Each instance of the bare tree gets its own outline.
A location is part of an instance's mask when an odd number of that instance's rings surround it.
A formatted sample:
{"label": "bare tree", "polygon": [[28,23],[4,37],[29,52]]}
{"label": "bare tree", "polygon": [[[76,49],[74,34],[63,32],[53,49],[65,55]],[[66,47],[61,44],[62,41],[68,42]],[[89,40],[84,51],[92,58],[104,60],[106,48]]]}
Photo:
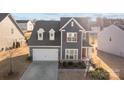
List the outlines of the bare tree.
{"label": "bare tree", "polygon": [[9,57],[8,55],[9,60],[9,64],[10,66],[8,75],[12,75],[14,72],[13,68],[14,66],[13,61],[13,57],[17,49],[15,47],[14,49],[10,48],[8,51],[8,53]]}

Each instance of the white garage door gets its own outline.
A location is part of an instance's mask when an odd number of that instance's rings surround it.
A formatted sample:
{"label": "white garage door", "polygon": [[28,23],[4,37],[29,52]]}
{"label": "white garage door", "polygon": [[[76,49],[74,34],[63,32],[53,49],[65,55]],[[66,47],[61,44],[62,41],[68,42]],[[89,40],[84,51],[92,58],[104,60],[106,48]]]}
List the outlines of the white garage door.
{"label": "white garage door", "polygon": [[58,49],[33,49],[33,61],[58,61]]}

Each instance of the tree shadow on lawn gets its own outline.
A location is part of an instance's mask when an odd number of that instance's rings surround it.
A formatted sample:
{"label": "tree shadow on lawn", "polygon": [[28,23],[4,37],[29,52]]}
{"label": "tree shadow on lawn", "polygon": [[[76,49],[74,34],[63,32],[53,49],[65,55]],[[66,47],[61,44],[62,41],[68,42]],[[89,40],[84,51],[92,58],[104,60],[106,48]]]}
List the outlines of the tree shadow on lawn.
{"label": "tree shadow on lawn", "polygon": [[[31,62],[27,60],[28,56],[27,54],[25,55],[17,56],[12,58],[10,63],[10,58],[6,58],[5,60],[0,61],[0,79],[3,80],[19,80],[23,74],[24,72],[27,68]],[[11,70],[12,67],[12,71],[13,73],[9,75],[9,73]]]}

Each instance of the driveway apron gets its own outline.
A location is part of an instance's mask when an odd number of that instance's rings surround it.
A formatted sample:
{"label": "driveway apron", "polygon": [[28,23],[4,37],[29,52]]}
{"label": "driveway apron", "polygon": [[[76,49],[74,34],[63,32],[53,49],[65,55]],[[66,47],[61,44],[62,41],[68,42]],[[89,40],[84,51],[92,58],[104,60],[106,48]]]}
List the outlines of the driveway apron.
{"label": "driveway apron", "polygon": [[49,62],[32,62],[24,73],[21,79],[22,80],[57,80],[58,76],[58,62],[53,62],[47,61]]}

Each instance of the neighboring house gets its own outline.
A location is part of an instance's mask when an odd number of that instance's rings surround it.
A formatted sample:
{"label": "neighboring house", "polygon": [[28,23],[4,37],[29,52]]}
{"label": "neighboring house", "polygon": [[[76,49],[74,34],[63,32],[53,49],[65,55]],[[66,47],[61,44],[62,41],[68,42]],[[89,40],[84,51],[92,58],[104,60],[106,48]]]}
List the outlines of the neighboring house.
{"label": "neighboring house", "polygon": [[22,31],[21,30],[16,23],[16,22],[11,15],[12,14],[6,13],[0,13],[0,51],[6,50],[10,48],[19,47],[23,45],[24,43],[25,45],[25,38]]}
{"label": "neighboring house", "polygon": [[120,56],[124,57],[124,40],[123,42],[124,38],[124,25],[111,25],[107,27],[102,30],[98,35],[98,49],[105,52]]}
{"label": "neighboring house", "polygon": [[89,22],[87,18],[79,17],[63,17],[59,20],[61,21],[37,21],[36,23],[30,39],[29,42],[29,46],[30,54],[28,55],[32,56],[34,62],[35,61],[61,61],[59,62],[68,61],[81,61],[85,58],[91,58],[92,50],[92,46],[89,45],[88,33],[87,32],[91,31],[90,30],[88,21]]}
{"label": "neighboring house", "polygon": [[17,23],[23,32],[32,31],[34,27],[34,25],[32,21],[30,20],[16,20]]}

